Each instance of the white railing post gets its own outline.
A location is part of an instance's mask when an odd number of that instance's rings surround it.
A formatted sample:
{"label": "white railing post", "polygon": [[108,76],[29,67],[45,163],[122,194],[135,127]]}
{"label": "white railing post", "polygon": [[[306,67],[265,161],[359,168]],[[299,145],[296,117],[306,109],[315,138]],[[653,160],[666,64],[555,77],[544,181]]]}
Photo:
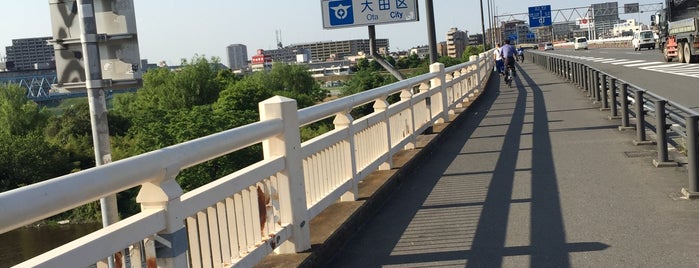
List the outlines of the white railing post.
{"label": "white railing post", "polygon": [[461,78],[461,69],[458,69],[453,72],[452,81],[454,80],[458,80],[458,82],[454,83],[453,84],[453,98],[452,102],[457,102],[455,108],[461,108],[463,107],[463,103],[464,102],[460,101],[464,93],[463,92],[463,80],[459,79]]}
{"label": "white railing post", "polygon": [[415,106],[414,108],[415,103],[413,100],[413,96],[412,89],[403,89],[400,95],[401,101],[408,101],[410,104],[410,126],[409,131],[410,131],[409,135],[410,139],[409,143],[403,148],[406,150],[416,149],[416,131],[415,110]]}
{"label": "white railing post", "polygon": [[186,253],[189,247],[186,230],[184,223],[185,216],[177,214],[181,206],[180,196],[182,195],[183,191],[177,183],[175,179],[180,170],[179,166],[171,166],[163,169],[161,179],[143,184],[136,198],[137,202],[141,204],[142,211],[153,209],[164,209],[166,217],[166,228],[157,234],[146,239],[144,242],[152,248],[146,248],[146,258],[149,263],[156,257],[157,267],[187,267],[189,262]]}
{"label": "white railing post", "polygon": [[443,123],[449,121],[448,107],[448,103],[445,84],[445,66],[441,63],[435,63],[430,65],[430,73],[438,73],[437,78],[431,79],[431,86],[430,90],[437,88],[439,93],[437,97],[439,97],[438,99],[432,98],[432,106],[440,105],[442,109],[440,115],[441,118],[437,120],[437,123]]}
{"label": "white railing post", "polygon": [[481,89],[481,74],[483,67],[482,69],[481,63],[479,60],[479,56],[477,55],[471,55],[469,59],[470,62],[474,62],[475,63],[474,65],[476,69],[477,76],[478,78],[476,82],[477,84],[476,88]]}
{"label": "white railing post", "polygon": [[[375,100],[373,107],[374,113],[379,113],[383,114],[382,117],[382,124],[384,124],[386,130],[385,134],[387,143],[385,148],[386,152],[390,152],[392,145],[391,133],[390,116],[386,115],[386,111],[389,105],[388,101],[384,97],[379,99]],[[392,156],[389,155],[388,159],[383,163],[379,166],[379,170],[390,170],[392,167]]]}
{"label": "white railing post", "polygon": [[[454,102],[455,98],[455,86],[452,82],[454,77],[452,72],[446,73],[445,71],[445,86],[444,84],[446,95],[447,93],[447,103],[448,107]],[[447,113],[451,115],[455,114],[455,111],[448,108],[447,109]]]}
{"label": "white railing post", "polygon": [[301,148],[297,104],[295,100],[280,96],[276,96],[259,103],[260,117],[261,121],[273,119],[282,119],[284,128],[283,133],[262,142],[264,158],[268,159],[281,156],[285,156],[285,170],[277,174],[281,225],[291,224],[292,234],[289,240],[281,245],[280,253],[284,254],[300,252],[310,249],[310,235],[309,222],[304,175],[302,165]]}
{"label": "white railing post", "polygon": [[340,113],[335,116],[333,123],[336,130],[343,129],[348,133],[347,140],[345,145],[347,150],[345,150],[348,155],[343,155],[341,161],[347,161],[349,157],[349,161],[351,169],[351,174],[348,174],[352,181],[350,190],[341,196],[341,201],[355,201],[359,198],[358,189],[358,185],[359,179],[357,175],[356,159],[355,146],[354,132],[351,126],[354,120],[349,111],[345,111],[344,113]]}

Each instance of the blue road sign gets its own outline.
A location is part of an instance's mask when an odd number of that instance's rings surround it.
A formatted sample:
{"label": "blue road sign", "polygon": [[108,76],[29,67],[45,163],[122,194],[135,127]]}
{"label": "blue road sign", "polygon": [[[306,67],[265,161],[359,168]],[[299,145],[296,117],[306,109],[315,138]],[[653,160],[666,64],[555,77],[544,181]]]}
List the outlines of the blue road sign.
{"label": "blue road sign", "polygon": [[533,28],[535,27],[548,26],[552,25],[551,12],[550,5],[545,5],[543,6],[536,6],[528,8],[529,12],[529,27]]}
{"label": "blue road sign", "polygon": [[330,21],[330,25],[334,26],[341,25],[349,25],[354,24],[354,17],[352,5],[352,0],[341,0],[339,1],[329,2],[330,15],[329,17]]}
{"label": "blue road sign", "polygon": [[528,32],[526,36],[526,38],[531,39],[535,39],[536,37],[536,35],[532,32]]}
{"label": "blue road sign", "polygon": [[323,20],[323,28],[328,29],[336,28],[383,24],[405,22],[418,21],[418,0],[321,0],[321,8]]}
{"label": "blue road sign", "polygon": [[513,41],[518,39],[517,35],[513,34],[512,34],[508,36],[508,39]]}

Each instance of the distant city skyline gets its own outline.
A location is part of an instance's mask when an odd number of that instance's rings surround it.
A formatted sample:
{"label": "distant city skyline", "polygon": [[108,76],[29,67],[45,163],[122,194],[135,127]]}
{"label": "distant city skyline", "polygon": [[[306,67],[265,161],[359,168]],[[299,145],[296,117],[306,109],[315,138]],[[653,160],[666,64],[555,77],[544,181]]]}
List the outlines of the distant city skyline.
{"label": "distant city skyline", "polygon": [[[226,47],[232,44],[242,44],[247,46],[249,56],[254,55],[257,49],[275,49],[277,45],[277,31],[281,31],[281,42],[285,45],[329,41],[336,41],[368,38],[367,27],[360,27],[326,30],[322,29],[321,1],[281,1],[270,7],[269,3],[261,4],[251,1],[227,1],[219,0],[196,2],[153,0],[134,0],[141,58],[154,62],[164,61],[170,65],[178,65],[181,59],[190,59],[194,56],[218,57],[222,63],[227,64]],[[3,16],[0,20],[0,56],[5,57],[5,46],[11,46],[11,39],[51,36],[51,25],[48,0],[30,0],[3,5]],[[437,41],[444,41],[449,28],[455,27],[467,31],[469,35],[481,33],[480,1],[448,0],[434,0],[435,25]],[[391,52],[428,44],[425,0],[418,0],[420,21],[375,26],[377,38],[386,38],[390,40]],[[546,5],[535,1],[493,0],[494,6],[491,15],[527,13],[529,6]],[[553,10],[587,6],[610,1],[593,1],[571,0],[564,3],[550,3]],[[622,15],[622,18],[634,18],[647,23],[651,14]],[[657,1],[618,1],[620,7],[627,3],[652,4],[661,3]],[[486,29],[488,27],[488,0],[483,0]]]}

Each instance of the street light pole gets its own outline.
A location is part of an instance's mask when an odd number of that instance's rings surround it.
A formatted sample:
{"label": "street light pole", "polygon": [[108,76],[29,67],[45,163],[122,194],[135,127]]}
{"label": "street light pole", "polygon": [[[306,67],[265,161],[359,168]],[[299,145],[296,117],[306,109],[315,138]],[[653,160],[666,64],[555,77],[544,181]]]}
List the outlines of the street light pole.
{"label": "street light pole", "polygon": [[437,46],[435,30],[434,11],[433,4],[433,0],[425,0],[425,4],[427,13],[426,18],[427,16],[428,28],[428,39],[430,51],[430,63],[436,63],[438,58],[437,51]]}
{"label": "street light pole", "polygon": [[492,23],[491,4],[492,0],[488,0],[488,23],[490,34],[489,36],[490,40],[490,46],[493,47],[494,47],[495,42],[494,41],[494,32]]}
{"label": "street light pole", "polygon": [[485,51],[485,34],[486,36],[485,29],[484,17],[483,6],[483,0],[480,0],[480,13],[481,17],[482,35],[482,43]]}

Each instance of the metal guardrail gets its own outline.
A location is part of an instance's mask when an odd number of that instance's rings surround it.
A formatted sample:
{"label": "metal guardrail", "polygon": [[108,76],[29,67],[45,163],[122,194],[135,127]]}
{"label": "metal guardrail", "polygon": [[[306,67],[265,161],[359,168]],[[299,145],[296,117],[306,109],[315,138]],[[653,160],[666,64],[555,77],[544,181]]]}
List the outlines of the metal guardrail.
{"label": "metal guardrail", "polygon": [[[681,190],[685,198],[692,199],[699,197],[699,161],[698,132],[699,113],[641,87],[615,77],[609,74],[585,64],[551,54],[533,52],[527,53],[533,62],[543,67],[582,89],[592,101],[601,104],[601,110],[610,111],[609,119],[621,119],[620,130],[637,130],[633,143],[637,145],[648,144],[655,144],[657,148],[657,155],[653,162],[656,167],[676,167],[679,163],[669,160],[669,152],[668,145],[674,145],[681,152],[687,154],[688,187]],[[655,140],[649,140],[646,134],[647,129],[655,133]],[[680,138],[679,140],[670,138],[671,133]],[[635,125],[630,125],[632,116],[635,120]]]}
{"label": "metal guardrail", "polygon": [[[127,255],[131,267],[195,267],[251,267],[271,252],[289,253],[300,252],[310,249],[309,220],[338,200],[357,200],[358,184],[374,170],[391,168],[393,155],[401,150],[414,148],[417,137],[434,124],[449,120],[449,114],[478,97],[493,69],[492,53],[487,52],[467,63],[446,68],[441,64],[430,65],[430,73],[297,111],[295,101],[278,96],[259,103],[261,121],[93,168],[6,192],[0,193],[0,234],[133,187],[141,187],[136,201],[141,205],[141,212],[20,264],[21,267],[86,267],[96,263],[103,268],[108,255],[122,265]],[[207,161],[261,143],[265,159],[184,194],[175,178],[180,171]],[[335,129],[306,142],[300,143],[300,127],[327,118],[334,118]],[[351,109],[372,102],[374,113],[355,119],[350,114]],[[388,96],[400,96],[400,101],[388,103]]]}

